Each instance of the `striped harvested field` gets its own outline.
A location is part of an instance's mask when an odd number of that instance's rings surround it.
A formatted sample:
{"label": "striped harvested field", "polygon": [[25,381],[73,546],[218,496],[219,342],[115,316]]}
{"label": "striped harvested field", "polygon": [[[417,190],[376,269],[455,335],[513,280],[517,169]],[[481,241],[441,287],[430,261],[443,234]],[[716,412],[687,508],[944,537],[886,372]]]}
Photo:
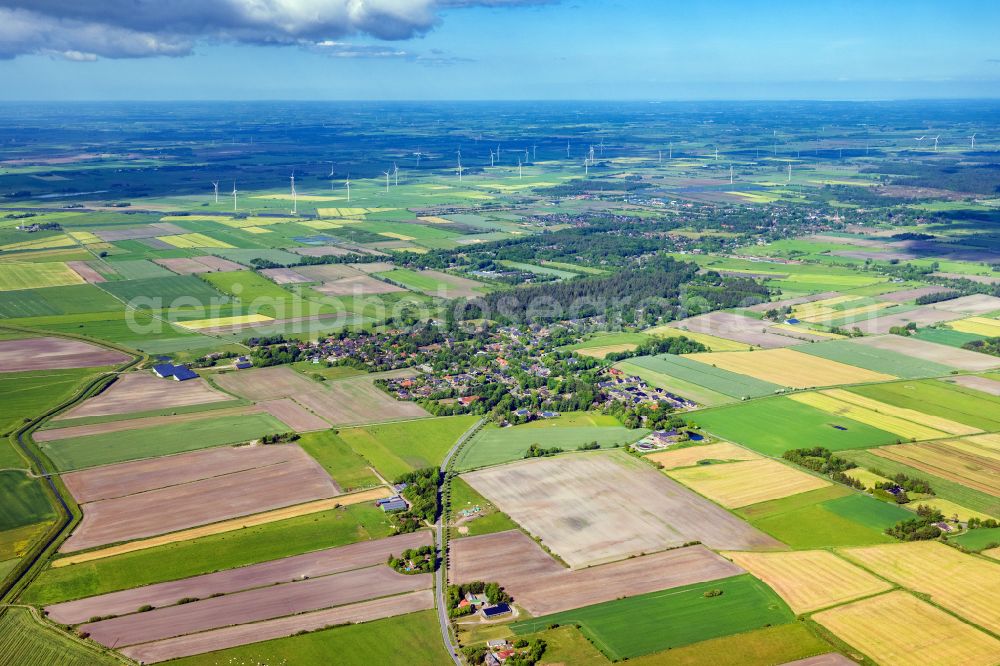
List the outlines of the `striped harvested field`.
{"label": "striped harvested field", "polygon": [[886,446],[870,450],[875,455],[910,466],[1000,498],[1000,445],[997,433],[953,440]]}
{"label": "striped harvested field", "polygon": [[675,469],[667,474],[673,478],[727,508],[737,508],[770,500],[778,499],[831,485],[829,482],[771,459],[759,459],[746,461]]}
{"label": "striped harvested field", "polygon": [[760,459],[761,456],[745,448],[726,442],[720,442],[702,446],[694,446],[682,449],[657,452],[644,457],[662,465],[664,469],[673,469],[695,465],[704,460],[731,461],[743,461]]}
{"label": "striped harvested field", "polygon": [[905,439],[924,440],[946,437],[947,433],[894,416],[877,412],[827,395],[823,392],[793,394],[789,398],[797,402],[819,409],[828,413],[846,417],[851,419],[900,436]]}
{"label": "striped harvested field", "polygon": [[983,632],[968,625],[906,592],[896,591],[813,614],[812,619],[878,663],[896,666],[995,666],[997,654],[1000,654],[1000,642]]}
{"label": "striped harvested field", "polygon": [[804,551],[764,553],[742,552],[727,552],[722,554],[765,582],[775,590],[796,613],[810,612],[891,589],[891,585],[828,551]]}
{"label": "striped harvested field", "polygon": [[744,352],[700,353],[683,355],[689,359],[775,384],[797,388],[886,381],[896,378],[892,375],[872,371],[783,348]]}
{"label": "striped harvested field", "polygon": [[934,541],[917,541],[846,549],[842,551],[845,556],[877,574],[916,592],[929,595],[932,601],[966,619],[995,633],[1000,633],[1000,568],[1000,564],[966,553]]}

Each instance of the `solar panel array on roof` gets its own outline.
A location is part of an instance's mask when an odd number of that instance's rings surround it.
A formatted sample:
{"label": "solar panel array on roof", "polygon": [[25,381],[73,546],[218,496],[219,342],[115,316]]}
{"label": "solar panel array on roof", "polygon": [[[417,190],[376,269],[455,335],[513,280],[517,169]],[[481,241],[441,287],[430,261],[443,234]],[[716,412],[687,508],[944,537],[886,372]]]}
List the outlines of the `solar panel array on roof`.
{"label": "solar panel array on roof", "polygon": [[166,363],[168,364],[158,364],[153,366],[153,370],[156,375],[162,378],[174,376],[175,368],[172,364]]}
{"label": "solar panel array on roof", "polygon": [[174,379],[178,381],[184,381],[190,379],[196,378],[200,375],[188,368],[181,366],[175,366],[173,372]]}
{"label": "solar panel array on roof", "polygon": [[506,603],[501,603],[494,606],[483,608],[482,612],[484,617],[488,618],[506,614],[511,612],[510,606]]}

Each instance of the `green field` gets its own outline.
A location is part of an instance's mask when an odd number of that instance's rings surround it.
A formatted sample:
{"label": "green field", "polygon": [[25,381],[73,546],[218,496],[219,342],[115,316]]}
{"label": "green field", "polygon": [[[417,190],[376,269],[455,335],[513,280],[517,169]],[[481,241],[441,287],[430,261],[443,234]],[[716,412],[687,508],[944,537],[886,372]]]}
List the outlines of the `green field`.
{"label": "green field", "polygon": [[80,284],[84,281],[63,262],[52,262],[20,263],[9,262],[0,264],[0,292],[5,291],[35,289],[66,285]]}
{"label": "green field", "polygon": [[900,463],[877,456],[867,451],[845,451],[839,455],[854,462],[859,466],[871,470],[878,470],[884,474],[890,476],[900,473],[916,478],[927,480],[938,497],[949,500],[967,508],[987,514],[1000,519],[1000,498],[965,486]]}
{"label": "green field", "polygon": [[[854,546],[894,542],[892,538],[885,535],[880,528],[870,526],[884,519],[884,510],[853,499],[856,494],[844,486],[836,485],[780,499],[764,502],[739,509],[735,512],[756,527],[795,549],[806,549],[842,546]],[[908,512],[899,508],[909,517],[913,516]]]}
{"label": "green field", "polygon": [[594,334],[587,339],[577,343],[560,348],[567,351],[582,350],[608,346],[629,344],[634,345],[638,345],[650,339],[650,336],[643,333],[621,332],[600,332]]}
{"label": "green field", "polygon": [[17,558],[24,554],[37,537],[49,527],[52,522],[46,521],[8,530],[0,531],[0,561],[8,561],[12,558]]}
{"label": "green field", "polygon": [[972,551],[978,551],[1000,545],[1000,527],[995,528],[982,528],[970,530],[964,534],[949,538],[948,541],[956,543]]}
{"label": "green field", "polygon": [[[782,396],[690,413],[688,419],[714,435],[743,445],[769,456],[779,456],[789,449],[820,446],[836,451],[896,443],[898,436],[846,418],[830,414]],[[846,430],[836,429],[833,425],[843,426]]]}
{"label": "green field", "polygon": [[534,273],[538,275],[546,275],[555,277],[563,280],[578,277],[579,273],[566,270],[562,270],[551,265],[544,266],[507,260],[502,260],[497,262],[506,267],[526,272]]}
{"label": "green field", "polygon": [[281,301],[293,298],[293,294],[253,271],[234,271],[230,272],[207,273],[202,277],[221,292],[230,296],[240,299],[243,303],[248,304],[257,299],[270,299]]}
{"label": "green field", "polygon": [[398,269],[378,274],[379,277],[383,277],[399,284],[411,290],[428,293],[435,293],[441,290],[447,290],[449,285],[430,276],[408,269]]}
{"label": "green field", "polygon": [[334,380],[343,379],[366,374],[365,370],[362,370],[348,366],[335,366],[327,367],[325,363],[316,364],[306,361],[292,363],[290,367],[306,375],[317,375],[328,380]]}
{"label": "green field", "polygon": [[441,465],[445,455],[463,433],[471,427],[479,417],[472,415],[443,417],[342,429],[336,434],[356,452],[367,460],[384,476],[391,481],[400,475],[421,468]]}
{"label": "green field", "polygon": [[131,280],[170,277],[176,275],[165,268],[146,259],[137,259],[139,260],[109,261],[108,263],[124,280]]}
{"label": "green field", "polygon": [[[0,374],[0,434],[9,432],[29,418],[38,416],[68,399],[85,385],[92,378],[101,372],[104,368],[80,368],[76,369],[16,372]],[[0,467],[5,466],[3,454],[0,454]]]}
{"label": "green field", "polygon": [[1000,397],[992,396],[982,392],[937,380],[899,382],[855,387],[848,389],[852,392],[890,404],[957,421],[989,432],[1000,431]]}
{"label": "green field", "polygon": [[629,364],[641,367],[666,375],[690,382],[721,394],[735,398],[768,396],[784,387],[736,373],[683,357],[669,354],[662,355],[637,357],[629,360]]}
{"label": "green field", "polygon": [[281,249],[217,249],[213,248],[209,254],[218,256],[247,266],[252,259],[258,258],[277,263],[287,265],[295,265],[301,262],[301,256]]}
{"label": "green field", "polygon": [[[747,574],[724,579],[695,584],[603,603],[514,623],[511,628],[518,635],[536,632],[553,624],[579,624],[584,634],[609,658],[616,661],[773,625],[790,623],[795,615],[776,594],[763,583]],[[717,589],[723,592],[721,596],[705,597],[704,592]]]}
{"label": "green field", "polygon": [[473,519],[463,521],[461,525],[466,531],[453,530],[452,534],[453,538],[494,533],[518,528],[517,524],[484,497],[473,489],[469,484],[459,477],[454,477],[450,483],[450,493],[452,517],[453,522],[459,521],[461,510],[478,506],[481,510]]}
{"label": "green field", "polygon": [[844,497],[826,501],[822,506],[836,515],[873,529],[881,531],[899,522],[913,517],[913,513],[895,504],[881,501],[866,494],[853,493]]}
{"label": "green field", "polygon": [[621,361],[614,366],[629,375],[637,376],[650,385],[655,387],[664,389],[691,400],[701,405],[711,407],[735,402],[736,398],[709,389],[702,386],[637,365],[629,361]]}
{"label": "green field", "polygon": [[19,471],[0,471],[0,508],[0,531],[26,526],[49,519],[54,516],[53,510],[40,484],[42,480],[29,478],[26,473]]}
{"label": "green field", "polygon": [[174,580],[347,544],[390,536],[392,529],[384,513],[369,503],[363,503],[213,535],[63,567],[46,569],[28,589],[23,599],[27,602],[43,605],[165,581]]}
{"label": "green field", "polygon": [[91,644],[85,644],[35,620],[28,609],[21,608],[7,608],[0,618],[0,663],[12,666],[34,664],[49,666],[92,666],[119,665],[122,661],[99,650]]}
{"label": "green field", "polygon": [[111,296],[97,287],[89,284],[75,285],[16,291],[0,291],[0,318],[20,318],[121,310],[122,304]]}
{"label": "green field", "polygon": [[63,471],[178,453],[254,439],[262,435],[290,431],[289,427],[266,412],[240,415],[214,418],[210,415],[203,419],[134,430],[130,430],[44,442],[38,444],[57,467]]}
{"label": "green field", "polygon": [[576,264],[546,260],[541,263],[547,267],[552,267],[568,271],[593,275],[603,275],[608,273],[608,271],[603,269]]}
{"label": "green field", "polygon": [[440,666],[452,663],[440,639],[437,617],[433,609],[359,624],[341,626],[309,633],[242,646],[171,661],[175,666],[214,666],[220,664],[284,664],[300,666],[366,666],[405,663],[423,666]]}
{"label": "green field", "polygon": [[954,368],[901,354],[843,340],[833,340],[797,346],[796,350],[815,356],[850,365],[903,378],[912,378],[941,376],[949,374]]}
{"label": "green field", "polygon": [[524,425],[502,428],[490,424],[482,428],[462,450],[456,462],[456,468],[464,471],[521,459],[533,443],[545,448],[557,447],[565,450],[573,450],[596,441],[603,448],[632,443],[645,436],[650,431],[643,429],[627,429],[614,420],[610,422],[600,421],[592,425],[577,425],[578,422],[564,416],[556,419],[537,421]]}
{"label": "green field", "polygon": [[769,666],[786,663],[833,651],[833,647],[813,633],[805,623],[796,622],[709,640],[651,655],[629,660],[630,666],[739,666]]}
{"label": "green field", "polygon": [[920,328],[912,337],[921,340],[956,347],[961,347],[967,342],[985,339],[985,336],[962,332],[946,328]]}
{"label": "green field", "polygon": [[145,308],[167,308],[176,303],[190,306],[197,302],[204,306],[214,303],[226,303],[227,299],[205,282],[193,276],[172,275],[168,277],[163,277],[102,283],[101,288],[125,302],[136,300]]}
{"label": "green field", "polygon": [[319,462],[341,488],[346,491],[380,485],[380,481],[370,470],[366,461],[359,455],[342,439],[331,430],[303,434],[297,443],[308,453]]}

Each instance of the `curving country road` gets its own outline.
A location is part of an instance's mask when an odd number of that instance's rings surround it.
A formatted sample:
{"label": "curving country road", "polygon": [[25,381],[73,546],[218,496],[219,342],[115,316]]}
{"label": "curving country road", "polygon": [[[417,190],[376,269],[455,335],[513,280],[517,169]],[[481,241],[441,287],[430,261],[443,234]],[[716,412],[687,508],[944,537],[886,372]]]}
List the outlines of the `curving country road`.
{"label": "curving country road", "polygon": [[[452,640],[450,633],[450,625],[445,602],[445,586],[444,539],[445,527],[443,523],[443,510],[435,525],[437,550],[442,554],[442,561],[435,574],[436,602],[441,633],[445,645],[452,659],[456,665],[461,666],[462,660]],[[441,474],[445,474],[451,459],[455,453],[485,421],[483,417],[474,424],[461,436],[447,453],[440,467]]]}

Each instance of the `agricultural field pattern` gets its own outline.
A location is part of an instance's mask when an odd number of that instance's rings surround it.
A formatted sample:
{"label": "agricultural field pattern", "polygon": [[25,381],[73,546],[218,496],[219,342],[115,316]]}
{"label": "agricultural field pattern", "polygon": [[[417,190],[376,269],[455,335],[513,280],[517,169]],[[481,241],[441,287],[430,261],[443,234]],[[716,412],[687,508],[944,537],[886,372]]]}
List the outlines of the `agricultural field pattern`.
{"label": "agricultural field pattern", "polygon": [[453,103],[232,103],[229,110],[193,103],[93,106],[0,104],[0,664],[339,664],[501,664],[779,665],[1000,665],[1000,105],[927,101],[871,103]]}

